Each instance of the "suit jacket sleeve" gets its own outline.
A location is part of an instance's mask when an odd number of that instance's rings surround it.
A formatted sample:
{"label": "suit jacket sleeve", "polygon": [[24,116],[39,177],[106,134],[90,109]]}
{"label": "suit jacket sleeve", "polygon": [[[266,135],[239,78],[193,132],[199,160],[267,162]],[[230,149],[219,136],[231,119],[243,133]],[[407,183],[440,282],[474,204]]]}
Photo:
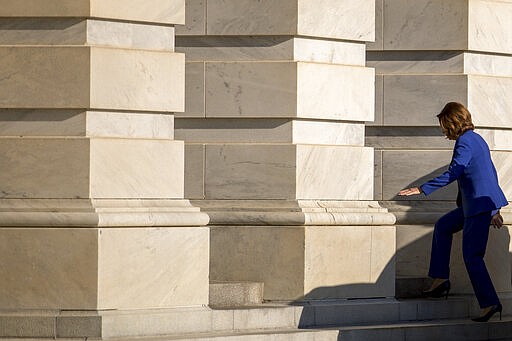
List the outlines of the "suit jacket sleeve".
{"label": "suit jacket sleeve", "polygon": [[459,138],[456,143],[454,149],[452,160],[449,166],[448,170],[439,176],[419,186],[425,195],[429,195],[436,190],[447,185],[456,180],[461,176],[464,170],[471,160],[472,154],[470,146],[467,142]]}

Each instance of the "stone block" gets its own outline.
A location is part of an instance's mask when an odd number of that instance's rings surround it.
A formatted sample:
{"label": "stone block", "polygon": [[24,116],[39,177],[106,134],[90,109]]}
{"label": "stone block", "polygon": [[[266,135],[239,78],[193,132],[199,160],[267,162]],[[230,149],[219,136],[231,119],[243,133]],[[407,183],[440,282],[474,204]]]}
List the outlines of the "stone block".
{"label": "stone block", "polygon": [[147,25],[124,22],[96,20],[80,18],[4,18],[0,24],[0,44],[5,45],[71,45],[80,46],[87,45],[106,46],[174,51],[174,27],[155,25]]}
{"label": "stone block", "polygon": [[374,121],[366,121],[366,126],[379,126],[383,125],[384,107],[384,77],[381,75],[376,75],[375,80],[375,108]]}
{"label": "stone block", "polygon": [[[414,151],[410,150],[394,151],[385,151],[383,153],[382,169],[383,197],[384,200],[411,200],[410,196],[409,198],[398,197],[397,193],[402,189],[420,185],[429,180],[443,173],[448,168],[452,155],[452,151]],[[412,200],[455,200],[457,193],[457,186],[455,182],[445,187],[437,190],[426,198],[424,195],[419,196],[415,196]]]}
{"label": "stone block", "polygon": [[479,51],[505,53],[512,54],[512,25],[509,19],[512,14],[512,4],[508,2],[504,1],[475,0],[469,2],[469,21],[470,25],[468,31],[469,42],[468,46],[468,50]]}
{"label": "stone block", "polygon": [[366,134],[365,138],[366,146],[372,147],[378,149],[407,149],[436,150],[452,150],[454,145],[454,141],[448,140],[444,136],[440,127],[428,126],[371,126],[367,126],[365,130]]}
{"label": "stone block", "polygon": [[[90,60],[90,104],[92,108],[124,110],[163,111],[169,112],[178,111],[184,111],[185,71],[184,58],[183,54],[154,51],[98,48],[92,48]],[[80,65],[81,69],[87,65]]]}
{"label": "stone block", "polygon": [[9,95],[0,97],[0,107],[5,108],[85,108],[89,107],[90,89],[89,76],[90,72],[89,63],[90,59],[89,48],[39,47],[0,47],[0,61],[3,66],[0,72],[0,92]]}
{"label": "stone block", "polygon": [[390,51],[368,51],[367,56],[367,66],[376,68],[376,74],[381,74],[385,75],[390,74],[404,75],[433,74],[458,74],[465,73],[465,69],[467,62],[465,58],[466,53],[459,51],[410,51],[392,50]]}
{"label": "stone block", "polygon": [[237,307],[258,305],[263,303],[263,291],[264,287],[263,283],[251,282],[210,282],[209,289],[209,305],[213,307]]}
{"label": "stone block", "polygon": [[113,19],[151,22],[155,23],[178,24],[183,24],[185,19],[185,7],[184,0],[157,0],[153,1],[152,6],[148,6],[145,0],[111,0],[107,2],[100,0],[49,0],[42,3],[37,0],[21,0],[14,2],[8,2],[2,5],[0,11],[0,16],[5,17],[91,17]]}
{"label": "stone block", "polygon": [[277,36],[179,36],[176,41],[178,51],[186,54],[187,61],[297,61],[359,66],[365,66],[365,47],[364,43],[320,39],[304,37]]}
{"label": "stone block", "polygon": [[465,50],[468,46],[468,1],[462,0],[445,1],[441,0],[419,0],[414,2],[406,0],[384,0],[383,19],[385,24],[383,30],[383,46],[385,50]]}
{"label": "stone block", "polygon": [[480,75],[508,77],[512,77],[512,56],[508,55],[495,55],[487,53],[480,53],[466,52],[464,55],[464,73],[472,75]]}
{"label": "stone block", "polygon": [[439,124],[436,116],[447,102],[454,101],[465,103],[472,100],[470,94],[468,94],[468,76],[461,75],[384,75],[384,125],[399,126],[438,126]]}
{"label": "stone block", "polygon": [[[287,227],[263,226],[259,227],[233,226],[216,226],[211,228],[211,280],[243,280],[264,282],[265,287],[264,298],[271,300],[313,299],[328,298],[373,297],[392,296],[394,292],[394,242],[376,245],[371,242],[372,234],[384,233],[387,239],[394,239],[394,227],[376,226]],[[385,267],[372,261],[373,256],[386,263]],[[333,264],[332,270],[328,265]]]}
{"label": "stone block", "polygon": [[292,117],[363,121],[373,120],[374,104],[374,74],[373,69],[347,66],[311,63],[279,62],[252,62],[218,63],[206,64],[206,117]]}
{"label": "stone block", "polygon": [[181,25],[176,27],[176,35],[206,35],[206,0],[185,0],[185,25],[183,26]]}
{"label": "stone block", "polygon": [[286,328],[296,328],[294,309],[270,308],[264,309],[242,309],[234,311],[234,329],[237,330],[255,329]]}
{"label": "stone block", "polygon": [[89,187],[90,179],[89,166],[90,146],[88,141],[84,139],[63,139],[53,138],[41,139],[19,138],[3,138],[0,147],[0,152],[4,159],[0,164],[0,181],[3,185],[0,194],[1,198],[75,198],[80,197],[85,198],[89,196]]}
{"label": "stone block", "polygon": [[2,339],[9,337],[9,338],[34,337],[41,337],[52,338],[56,335],[55,326],[55,321],[53,318],[44,316],[22,316],[18,313],[5,316],[0,316],[0,334]]}
{"label": "stone block", "polygon": [[0,228],[0,253],[3,260],[3,265],[0,269],[0,274],[3,279],[0,288],[0,306],[4,309],[92,309],[97,308],[98,278],[97,270],[98,264],[98,250],[97,246],[98,230],[94,229],[72,229]]}
{"label": "stone block", "polygon": [[182,141],[159,140],[92,139],[90,143],[90,196],[96,198],[137,198],[141,199],[164,198],[183,198],[184,192],[184,147]]}
{"label": "stone block", "polygon": [[504,127],[508,128],[512,127],[512,118],[509,114],[512,110],[512,104],[507,100],[508,96],[512,90],[512,77],[496,77],[468,75],[468,100],[467,102],[468,108],[472,114],[475,125]]}
{"label": "stone block", "polygon": [[483,137],[486,141],[490,149],[494,151],[512,151],[512,131],[503,129],[493,129],[477,128],[475,131]]}
{"label": "stone block", "polygon": [[195,144],[185,143],[184,182],[184,197],[190,199],[204,199],[205,196],[204,189],[205,161],[205,146],[202,144]]}
{"label": "stone block", "polygon": [[185,108],[183,113],[176,113],[177,117],[205,117],[205,62],[187,62],[185,68]]}
{"label": "stone block", "polygon": [[[170,26],[156,25],[111,21],[95,20],[87,20],[87,45],[108,46],[135,49],[160,50],[174,51],[175,39],[175,28]],[[127,5],[120,5],[123,7]]]}
{"label": "stone block", "polygon": [[4,160],[0,166],[0,182],[4,184],[0,197],[5,198],[148,198],[183,198],[183,142],[167,140],[150,140],[67,138],[4,138],[0,147]]}
{"label": "stone block", "polygon": [[375,3],[375,42],[366,42],[366,49],[369,51],[380,50],[384,50],[384,28],[383,30],[384,22],[384,0],[376,0]]}
{"label": "stone block", "polygon": [[[430,260],[431,245],[433,224],[428,226],[414,225],[405,225],[397,226],[397,275],[403,277],[428,277],[428,271]],[[511,291],[511,266],[509,249],[510,241],[510,228],[503,228],[498,230],[491,228],[486,252],[485,261],[495,287],[498,292],[503,293]],[[462,231],[454,235],[451,256],[451,271],[450,275],[452,286],[452,292],[456,294],[473,294],[473,290],[462,258]],[[417,288],[418,293],[425,288]],[[430,318],[423,316],[418,316],[418,318]]]}
{"label": "stone block", "polygon": [[26,136],[75,136],[90,137],[149,138],[174,139],[174,119],[172,115],[161,114],[133,113],[72,110],[46,110],[28,109],[26,110],[0,110],[0,135],[5,137]]}
{"label": "stone block", "polygon": [[330,38],[363,41],[370,41],[374,40],[375,5],[373,0],[358,1],[348,0],[337,1],[329,0],[323,0],[314,4],[304,0],[289,0],[277,2],[267,0],[256,2],[248,0],[214,0],[207,3],[207,34],[212,35],[295,35],[314,36]]}
{"label": "stone block", "polygon": [[100,262],[98,268],[98,309],[120,309],[157,308],[187,306],[199,306],[208,304],[209,230],[203,227],[174,227],[172,228],[139,228],[101,229],[98,249]]}
{"label": "stone block", "polygon": [[296,148],[292,145],[206,145],[205,188],[205,198],[210,199],[264,199],[268,198],[279,199],[294,198],[296,194]]}
{"label": "stone block", "polygon": [[297,171],[296,176],[297,185],[296,194],[297,199],[354,200],[373,200],[373,149],[364,147],[334,146],[297,145],[296,164]]}
{"label": "stone block", "polygon": [[4,108],[21,109],[32,108],[53,109],[60,108],[65,109],[86,108],[124,110],[161,111],[184,111],[184,55],[157,51],[116,49],[83,47],[0,47],[0,60],[4,66],[0,74],[0,78],[5,79],[0,84],[0,92],[12,94],[0,99],[0,107]]}
{"label": "stone block", "polygon": [[207,199],[322,199],[345,200],[370,200],[374,194],[372,186],[373,180],[373,149],[362,147],[295,145],[206,145],[206,152],[205,195]]}
{"label": "stone block", "polygon": [[203,120],[199,119],[190,119],[178,118],[176,125],[177,139],[192,143],[283,143],[362,146],[364,145],[364,124],[358,123],[324,121],[277,119],[224,119],[220,118]]}
{"label": "stone block", "polygon": [[[3,309],[49,309],[72,310],[163,308],[182,306],[199,306],[208,303],[208,246],[209,232],[207,228],[194,227],[170,228],[121,228],[115,229],[73,228],[0,228],[1,256],[7,262],[0,270],[3,280],[0,286],[1,297],[0,302]],[[147,263],[156,265],[148,268]]]}
{"label": "stone block", "polygon": [[[306,228],[306,248],[305,252],[306,256],[305,289],[306,299],[324,299],[346,297],[393,297],[395,292],[394,288],[395,272],[394,260],[395,244],[395,227],[344,226],[342,227],[322,227]],[[336,265],[337,271],[326,269],[325,265],[331,263]]]}
{"label": "stone block", "polygon": [[505,195],[508,200],[512,202],[512,181],[511,177],[512,171],[512,153],[505,151],[496,151],[491,153],[492,158],[496,169],[498,174],[499,184]]}
{"label": "stone block", "polygon": [[375,150],[374,153],[374,200],[383,200],[383,195],[382,190],[383,186],[382,177],[382,150]]}

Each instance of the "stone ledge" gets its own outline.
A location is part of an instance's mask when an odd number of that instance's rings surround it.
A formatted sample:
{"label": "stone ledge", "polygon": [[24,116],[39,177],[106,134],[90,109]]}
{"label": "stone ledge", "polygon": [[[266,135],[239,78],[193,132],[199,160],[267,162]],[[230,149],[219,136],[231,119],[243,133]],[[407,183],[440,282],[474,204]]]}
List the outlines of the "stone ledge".
{"label": "stone ledge", "polygon": [[208,224],[209,219],[207,214],[200,212],[199,208],[192,206],[189,200],[144,200],[70,199],[0,199],[0,226],[20,227],[128,227],[165,226],[169,227],[176,226],[203,226]]}
{"label": "stone ledge", "polygon": [[394,225],[395,217],[385,208],[380,207],[376,201],[331,201],[299,200],[295,201],[279,200],[194,200],[190,202],[195,206],[199,207],[210,216],[210,225],[284,225],[288,226],[317,225],[323,226],[330,225],[347,225],[351,226],[358,225]]}

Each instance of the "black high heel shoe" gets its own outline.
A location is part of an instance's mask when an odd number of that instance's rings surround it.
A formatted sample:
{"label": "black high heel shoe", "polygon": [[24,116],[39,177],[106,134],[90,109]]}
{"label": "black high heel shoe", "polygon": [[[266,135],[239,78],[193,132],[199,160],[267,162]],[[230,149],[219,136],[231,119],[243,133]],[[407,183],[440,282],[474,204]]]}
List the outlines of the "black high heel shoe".
{"label": "black high heel shoe", "polygon": [[486,314],[476,318],[471,319],[476,322],[487,322],[495,313],[499,312],[499,317],[501,321],[502,309],[502,305],[499,303],[495,306],[488,312]]}
{"label": "black high heel shoe", "polygon": [[431,298],[440,298],[444,296],[446,300],[447,299],[449,292],[451,288],[451,284],[449,280],[446,280],[433,289],[431,290],[427,290],[422,292],[422,296],[424,297]]}

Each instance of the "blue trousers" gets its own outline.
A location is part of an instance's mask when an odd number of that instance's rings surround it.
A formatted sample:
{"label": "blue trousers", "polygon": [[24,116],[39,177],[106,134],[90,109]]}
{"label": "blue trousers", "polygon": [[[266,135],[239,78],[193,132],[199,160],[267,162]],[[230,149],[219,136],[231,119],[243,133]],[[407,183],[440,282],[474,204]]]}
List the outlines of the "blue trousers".
{"label": "blue trousers", "polygon": [[484,259],[488,238],[491,219],[491,212],[483,212],[475,216],[469,217],[464,217],[462,208],[458,208],[442,216],[435,225],[432,245],[429,276],[433,278],[449,278],[449,268],[452,239],[453,234],[462,230],[463,232],[463,259],[477,299],[481,308],[487,307],[498,304],[499,300],[486,267]]}

